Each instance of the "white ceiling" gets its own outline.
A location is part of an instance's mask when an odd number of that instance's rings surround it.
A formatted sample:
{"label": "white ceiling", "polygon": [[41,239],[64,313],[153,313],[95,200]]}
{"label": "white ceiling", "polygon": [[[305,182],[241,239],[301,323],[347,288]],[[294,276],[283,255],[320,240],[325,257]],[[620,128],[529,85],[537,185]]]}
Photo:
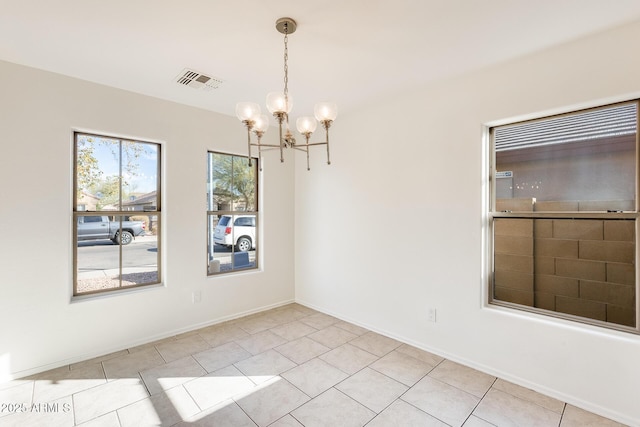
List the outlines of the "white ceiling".
{"label": "white ceiling", "polygon": [[[277,17],[290,16],[298,22],[297,32],[289,37],[290,92],[294,98],[294,116],[312,113],[315,101],[333,100],[343,113],[380,97],[409,90],[434,80],[467,72],[640,19],[640,0],[332,0],[314,1],[292,0],[107,0],[0,0],[0,60],[22,64],[226,114],[233,115],[236,101],[253,100],[263,105],[266,92],[283,90],[283,36],[274,29]],[[205,92],[178,85],[174,80],[184,68],[191,68],[225,81],[219,89]]]}

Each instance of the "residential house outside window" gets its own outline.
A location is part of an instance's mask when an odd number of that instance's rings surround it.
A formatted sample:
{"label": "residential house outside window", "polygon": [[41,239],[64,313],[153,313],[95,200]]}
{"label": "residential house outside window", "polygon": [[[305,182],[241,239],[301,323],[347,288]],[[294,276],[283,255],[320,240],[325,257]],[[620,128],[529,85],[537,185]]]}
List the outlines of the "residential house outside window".
{"label": "residential house outside window", "polygon": [[[129,140],[99,135],[76,132],[74,136],[74,160],[73,251],[74,273],[73,296],[101,293],[160,283],[161,279],[159,242],[161,221],[160,194],[160,145],[156,143]],[[136,199],[144,202],[135,204]]]}
{"label": "residential house outside window", "polygon": [[207,194],[207,258],[208,274],[211,275],[258,268],[259,234],[257,161],[253,159],[251,167],[246,157],[213,152],[209,152],[207,161],[208,169]]}
{"label": "residential house outside window", "polygon": [[638,102],[634,101],[491,128],[491,206],[489,214],[491,243],[490,303],[638,333],[637,227],[638,219]]}

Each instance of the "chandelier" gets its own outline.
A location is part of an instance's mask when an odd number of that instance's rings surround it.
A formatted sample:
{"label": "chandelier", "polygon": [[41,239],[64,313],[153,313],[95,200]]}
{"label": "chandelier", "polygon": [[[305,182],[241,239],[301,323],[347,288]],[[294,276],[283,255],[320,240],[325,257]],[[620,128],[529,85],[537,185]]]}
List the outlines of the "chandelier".
{"label": "chandelier", "polygon": [[[262,172],[262,163],[261,156],[263,151],[279,149],[281,162],[284,162],[284,148],[292,148],[306,153],[307,161],[307,170],[310,170],[309,163],[309,147],[326,145],[327,153],[327,164],[331,165],[329,149],[329,129],[337,114],[337,107],[335,103],[329,102],[318,102],[314,108],[314,117],[306,116],[296,119],[296,126],[299,133],[305,137],[305,144],[297,143],[290,129],[289,122],[289,116],[294,102],[288,91],[288,36],[296,31],[297,24],[293,19],[285,17],[276,20],[276,29],[284,35],[284,91],[267,93],[266,102],[267,109],[277,120],[279,128],[279,144],[261,144],[261,139],[269,126],[268,116],[261,114],[260,106],[253,102],[239,102],[236,106],[236,114],[240,121],[247,127],[248,162],[251,167],[251,155],[252,147],[257,147],[259,168]],[[309,143],[312,133],[316,130],[319,121],[325,129],[325,141]],[[251,131],[257,136],[257,144],[251,141]],[[283,124],[285,128],[283,133]]]}

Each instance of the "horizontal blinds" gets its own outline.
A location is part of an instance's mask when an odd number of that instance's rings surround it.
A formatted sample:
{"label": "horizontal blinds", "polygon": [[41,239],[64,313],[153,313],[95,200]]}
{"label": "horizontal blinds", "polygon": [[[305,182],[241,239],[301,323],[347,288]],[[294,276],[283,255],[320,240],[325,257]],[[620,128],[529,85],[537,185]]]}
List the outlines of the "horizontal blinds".
{"label": "horizontal blinds", "polygon": [[635,134],[637,123],[637,104],[633,103],[568,115],[510,126],[499,127],[495,129],[495,152],[503,151],[582,141],[626,135]]}

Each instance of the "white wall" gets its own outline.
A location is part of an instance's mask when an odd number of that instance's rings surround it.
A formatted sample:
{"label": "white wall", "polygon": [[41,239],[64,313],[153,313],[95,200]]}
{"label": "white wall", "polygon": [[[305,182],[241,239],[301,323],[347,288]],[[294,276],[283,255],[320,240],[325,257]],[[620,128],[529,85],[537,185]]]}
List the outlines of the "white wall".
{"label": "white wall", "polygon": [[[322,155],[315,156],[312,174],[296,167],[296,300],[311,306],[556,397],[598,413],[640,426],[640,336],[530,314],[485,306],[484,225],[486,174],[484,170],[483,125],[509,118],[561,111],[640,95],[640,57],[634,53],[640,36],[640,22],[510,62],[416,90],[339,117],[332,129],[332,167],[321,167]],[[437,323],[426,322],[428,307],[437,308]]]}
{"label": "white wall", "polygon": [[[206,278],[206,150],[246,154],[245,128],[233,117],[213,113],[0,61],[0,378],[23,375],[113,351],[233,316],[290,301],[294,299],[293,266],[293,166],[289,163],[281,165],[278,159],[267,159],[262,177],[263,246],[262,271]],[[161,142],[163,153],[163,199],[162,262],[165,286],[133,293],[70,303],[72,284],[72,133],[75,129]],[[202,291],[202,303],[192,305],[192,293],[196,289]],[[213,93],[194,92],[192,96],[217,96]]]}

